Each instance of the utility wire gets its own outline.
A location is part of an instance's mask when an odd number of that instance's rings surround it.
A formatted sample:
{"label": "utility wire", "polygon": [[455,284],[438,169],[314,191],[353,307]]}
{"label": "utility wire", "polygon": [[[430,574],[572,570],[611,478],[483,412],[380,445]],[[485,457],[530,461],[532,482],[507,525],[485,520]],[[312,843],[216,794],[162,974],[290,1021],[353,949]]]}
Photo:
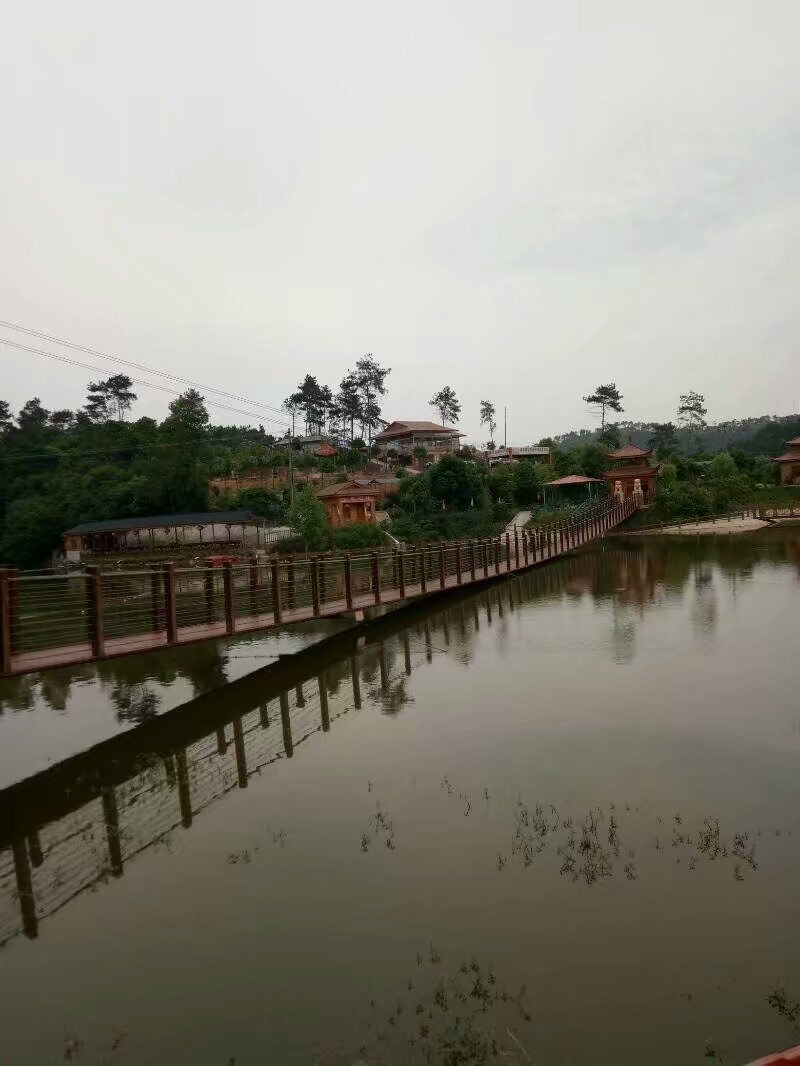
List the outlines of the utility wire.
{"label": "utility wire", "polygon": [[[36,330],[7,321],[0,320],[0,327],[19,332],[61,345],[65,347],[139,370],[143,372],[184,384],[230,399],[270,411],[285,417],[285,413],[279,408],[251,400],[246,397],[219,389],[176,375],[108,353]],[[101,370],[103,368],[91,367],[90,369]]]}
{"label": "utility wire", "polygon": [[[84,362],[41,349],[35,348],[4,338],[0,338],[0,343],[18,349],[49,358],[60,362],[96,372],[102,373],[105,369]],[[211,400],[206,400],[209,405],[238,414],[242,414],[252,419],[264,422],[270,422],[288,430],[288,423],[266,415],[260,412],[250,411],[234,407]],[[150,388],[178,396],[182,395],[179,390],[162,385],[139,378],[131,378],[132,382]],[[187,384],[194,385],[186,379],[174,378]],[[209,390],[216,392],[220,390]]]}

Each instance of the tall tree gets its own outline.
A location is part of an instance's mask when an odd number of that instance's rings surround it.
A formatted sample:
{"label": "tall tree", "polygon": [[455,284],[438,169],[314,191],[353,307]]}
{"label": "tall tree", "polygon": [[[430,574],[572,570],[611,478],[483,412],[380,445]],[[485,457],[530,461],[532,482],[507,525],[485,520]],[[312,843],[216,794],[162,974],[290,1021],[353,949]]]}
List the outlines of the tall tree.
{"label": "tall tree", "polygon": [[496,409],[493,403],[486,400],[480,401],[480,424],[488,427],[492,446],[494,445],[495,433],[497,427],[496,418]]}
{"label": "tall tree", "polygon": [[87,392],[87,398],[86,411],[93,422],[123,421],[125,413],[130,409],[137,396],[132,390],[132,381],[127,375],[119,374],[97,382],[90,383]]}
{"label": "tall tree", "polygon": [[601,415],[601,430],[605,432],[606,418],[608,410],[620,413],[624,410],[622,403],[623,397],[614,382],[598,386],[594,393],[584,397],[584,401],[591,406],[599,408]]}
{"label": "tall tree", "polygon": [[292,439],[296,436],[296,421],[297,417],[302,411],[297,393],[292,394],[283,401],[282,408],[292,419],[290,434]]}
{"label": "tall tree", "polygon": [[170,413],[159,428],[165,444],[161,451],[160,465],[166,497],[173,512],[187,511],[206,508],[208,488],[206,467],[208,454],[207,431],[209,416],[202,396],[194,389],[189,389],[169,404]]}
{"label": "tall tree", "polygon": [[428,404],[434,407],[439,413],[441,419],[442,425],[446,425],[448,421],[453,423],[458,422],[460,414],[461,406],[452,387],[447,385],[434,394]]}
{"label": "tall tree", "polygon": [[379,398],[386,394],[386,378],[391,372],[390,368],[381,367],[369,352],[356,362],[356,374],[361,405],[362,436],[368,430],[368,443],[371,448],[373,429],[380,424],[381,407]]}
{"label": "tall tree", "polygon": [[127,375],[119,374],[110,377],[106,382],[111,404],[118,421],[123,422],[126,414],[130,409],[137,398],[137,394],[132,391],[133,382]]}
{"label": "tall tree", "polygon": [[362,411],[359,382],[357,373],[353,371],[348,371],[341,381],[337,398],[337,403],[343,419],[349,423],[349,434],[351,443],[354,438],[354,430],[355,422],[361,418]]}
{"label": "tall tree", "polygon": [[677,414],[681,424],[697,438],[698,433],[707,426],[706,418],[707,412],[704,395],[691,390],[687,393],[680,396]]}
{"label": "tall tree", "polygon": [[318,430],[324,404],[324,397],[322,389],[315,376],[307,374],[294,393],[284,403],[294,405],[298,411],[303,411],[306,435],[310,434],[315,428]]}
{"label": "tall tree", "polygon": [[326,385],[320,387],[318,401],[318,411],[317,432],[324,433],[327,427],[328,431],[332,432],[332,424],[335,420],[336,414],[334,398],[330,386]]}
{"label": "tall tree", "polygon": [[40,429],[46,427],[49,417],[50,412],[43,408],[38,397],[34,397],[23,405],[19,412],[17,420],[20,430]]}
{"label": "tall tree", "polygon": [[7,435],[13,428],[13,417],[11,409],[7,401],[0,400],[0,435]]}

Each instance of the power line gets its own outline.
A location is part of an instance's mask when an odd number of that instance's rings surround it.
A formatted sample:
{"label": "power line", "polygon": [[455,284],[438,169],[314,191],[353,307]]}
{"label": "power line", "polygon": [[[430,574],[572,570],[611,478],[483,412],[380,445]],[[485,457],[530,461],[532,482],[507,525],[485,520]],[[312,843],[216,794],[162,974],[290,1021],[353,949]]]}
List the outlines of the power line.
{"label": "power line", "polygon": [[[0,327],[16,331],[78,351],[139,370],[153,375],[184,384],[240,402],[285,416],[284,412],[279,408],[256,401],[240,395],[231,393],[164,371],[149,367],[130,360],[36,330],[7,321],[0,320]],[[94,369],[102,372],[102,368],[90,367]]]}
{"label": "power line", "polygon": [[[0,338],[0,343],[18,349],[49,358],[70,365],[102,373],[105,369],[84,362],[41,349],[35,348],[4,338]],[[209,405],[238,414],[243,414],[250,418],[279,425],[284,429],[288,429],[288,423],[258,412],[250,411],[237,408],[211,400],[206,400]],[[138,378],[132,378],[131,381],[140,385],[177,396],[181,395],[179,390]],[[175,378],[189,384],[193,384],[185,379]],[[209,390],[217,392],[220,390]]]}

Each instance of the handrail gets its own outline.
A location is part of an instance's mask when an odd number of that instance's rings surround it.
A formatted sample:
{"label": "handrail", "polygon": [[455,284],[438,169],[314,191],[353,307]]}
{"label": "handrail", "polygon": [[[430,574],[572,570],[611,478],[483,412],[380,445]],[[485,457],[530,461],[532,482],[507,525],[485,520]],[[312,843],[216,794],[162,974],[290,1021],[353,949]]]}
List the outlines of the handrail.
{"label": "handrail", "polygon": [[347,613],[482,581],[552,560],[603,535],[636,510],[636,502],[606,500],[568,517],[523,528],[515,526],[494,537],[340,553],[248,559],[215,566],[179,568],[170,562],[139,570],[104,571],[90,566],[85,573],[30,575],[0,569],[0,676],[110,657],[257,630],[290,622]]}

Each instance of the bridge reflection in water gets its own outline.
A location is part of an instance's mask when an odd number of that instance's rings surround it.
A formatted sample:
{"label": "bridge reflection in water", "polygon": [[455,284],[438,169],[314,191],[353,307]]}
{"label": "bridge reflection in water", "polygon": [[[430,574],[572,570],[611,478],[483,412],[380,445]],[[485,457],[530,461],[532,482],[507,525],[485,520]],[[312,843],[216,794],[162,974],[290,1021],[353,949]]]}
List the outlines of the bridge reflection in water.
{"label": "bridge reflection in water", "polygon": [[[174,830],[189,828],[208,806],[232,790],[247,788],[250,778],[280,760],[293,758],[301,745],[333,729],[338,718],[369,705],[395,715],[408,700],[407,679],[437,655],[449,655],[469,667],[476,635],[483,625],[498,627],[501,636],[513,612],[536,601],[580,597],[612,601],[610,652],[622,666],[634,657],[636,621],[648,607],[690,593],[699,628],[707,630],[715,624],[713,583],[706,579],[712,564],[731,582],[746,580],[756,566],[752,546],[708,540],[660,549],[654,541],[602,548],[560,561],[557,566],[517,576],[478,592],[465,592],[436,612],[422,606],[377,622],[363,638],[347,632],[285,661],[266,673],[252,674],[220,690],[213,691],[0,793],[0,947],[19,934],[36,939],[43,921],[84,891],[123,876],[127,865],[148,848],[167,843]],[[763,555],[800,573],[798,541],[766,541]]]}

